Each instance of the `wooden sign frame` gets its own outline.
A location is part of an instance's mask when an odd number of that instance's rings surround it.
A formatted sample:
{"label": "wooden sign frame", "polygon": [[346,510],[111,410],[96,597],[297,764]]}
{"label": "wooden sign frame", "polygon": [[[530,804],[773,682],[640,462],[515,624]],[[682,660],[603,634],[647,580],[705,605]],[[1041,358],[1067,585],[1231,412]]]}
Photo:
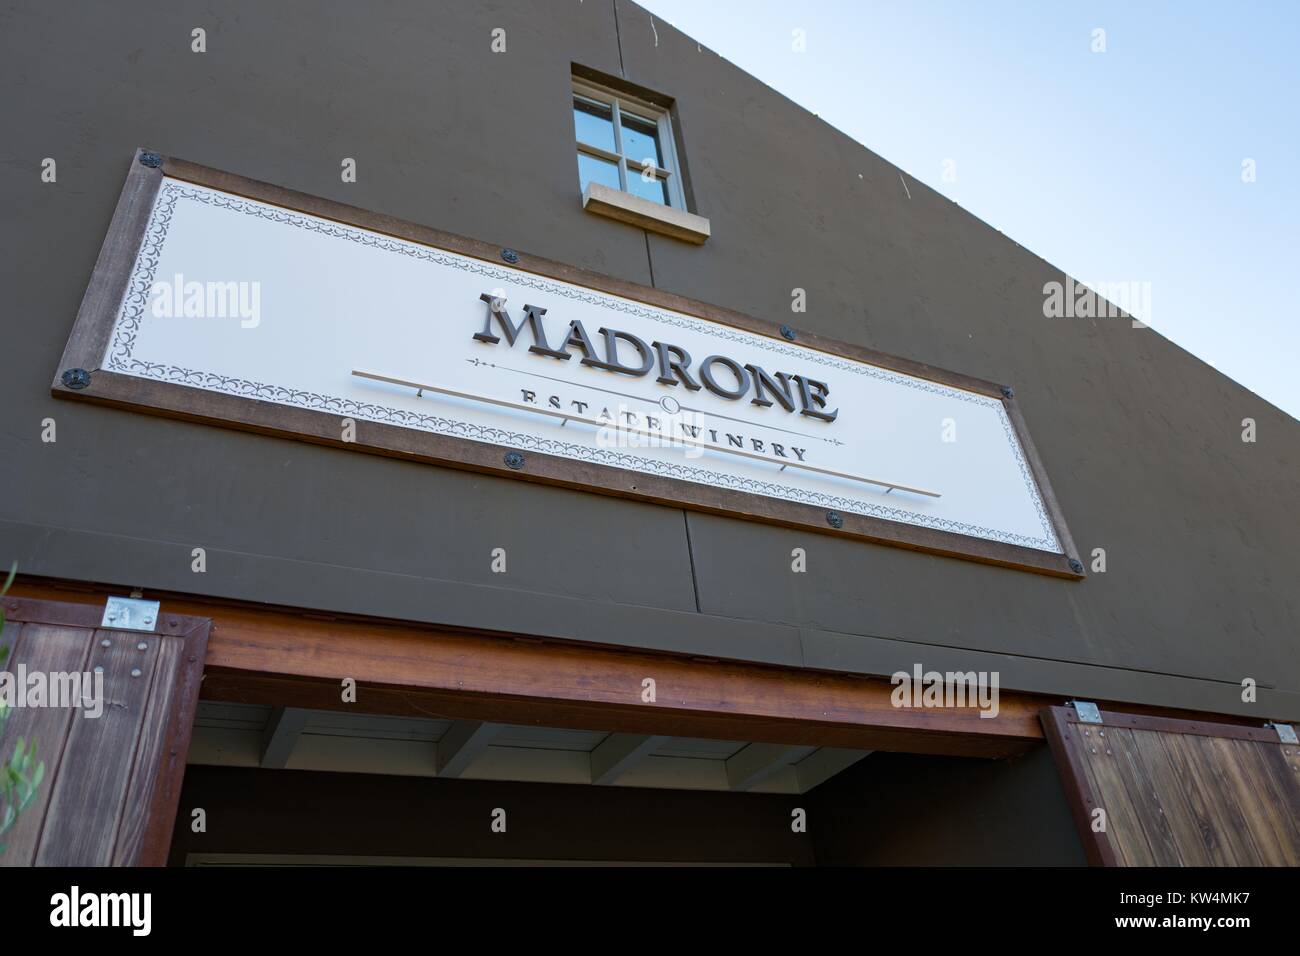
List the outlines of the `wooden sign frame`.
{"label": "wooden sign frame", "polygon": [[[797,341],[803,346],[1001,400],[1060,544],[1062,554],[848,512],[829,512],[821,507],[534,452],[509,466],[505,460],[513,448],[358,419],[353,442],[342,441],[338,415],[114,372],[101,365],[161,183],[167,177],[497,264],[506,249],[185,161],[138,149],[51,388],[53,394],[167,416],[373,453],[797,528],[1074,579],[1084,576],[1071,535],[1011,390],[1001,385],[798,330]],[[781,326],[741,313],[520,252],[509,261],[513,268],[688,314],[763,336],[782,339]]]}

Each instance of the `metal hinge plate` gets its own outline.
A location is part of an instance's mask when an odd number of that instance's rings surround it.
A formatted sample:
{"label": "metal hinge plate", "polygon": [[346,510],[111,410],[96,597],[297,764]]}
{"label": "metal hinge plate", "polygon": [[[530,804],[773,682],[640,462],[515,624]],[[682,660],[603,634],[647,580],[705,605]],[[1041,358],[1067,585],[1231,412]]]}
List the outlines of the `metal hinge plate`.
{"label": "metal hinge plate", "polygon": [[1071,704],[1076,709],[1080,722],[1095,724],[1102,724],[1102,720],[1098,706],[1095,703],[1083,701],[1072,701]]}
{"label": "metal hinge plate", "polygon": [[108,597],[101,622],[101,627],[123,630],[153,631],[159,615],[160,602],[124,597]]}
{"label": "metal hinge plate", "polygon": [[1295,744],[1300,743],[1296,731],[1293,726],[1286,724],[1271,723],[1271,726],[1277,733],[1282,743]]}

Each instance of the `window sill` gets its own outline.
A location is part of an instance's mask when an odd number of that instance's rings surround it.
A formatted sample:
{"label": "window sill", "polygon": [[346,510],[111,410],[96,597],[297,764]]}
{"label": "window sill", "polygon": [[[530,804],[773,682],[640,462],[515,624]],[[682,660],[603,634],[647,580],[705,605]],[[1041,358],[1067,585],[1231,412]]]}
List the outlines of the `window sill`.
{"label": "window sill", "polygon": [[583,195],[583,206],[586,211],[621,221],[654,232],[695,244],[702,244],[710,237],[710,223],[708,219],[679,209],[664,206],[594,182],[589,183]]}

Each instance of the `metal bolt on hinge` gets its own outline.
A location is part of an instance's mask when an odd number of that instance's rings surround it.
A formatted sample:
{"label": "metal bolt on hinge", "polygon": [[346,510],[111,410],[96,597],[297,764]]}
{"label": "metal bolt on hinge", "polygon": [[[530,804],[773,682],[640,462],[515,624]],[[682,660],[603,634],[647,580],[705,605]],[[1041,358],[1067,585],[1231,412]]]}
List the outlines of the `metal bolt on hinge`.
{"label": "metal bolt on hinge", "polygon": [[501,257],[505,262],[513,264],[519,262],[519,255],[517,251],[507,248],[503,248],[501,251]]}
{"label": "metal bolt on hinge", "polygon": [[1296,730],[1291,725],[1285,724],[1272,723],[1268,725],[1277,732],[1280,741],[1292,744],[1300,743]]}
{"label": "metal bolt on hinge", "polygon": [[843,517],[836,511],[828,511],[826,514],[826,520],[829,525],[834,528],[839,529],[843,527]]}
{"label": "metal bolt on hinge", "polygon": [[65,370],[62,374],[61,379],[62,383],[67,387],[71,389],[78,390],[88,387],[91,381],[91,375],[87,370],[79,368]]}
{"label": "metal bolt on hinge", "polygon": [[152,631],[159,612],[160,602],[139,599],[110,596],[106,603],[100,626],[117,630],[137,630]]}
{"label": "metal bolt on hinge", "polygon": [[796,333],[794,329],[788,325],[783,324],[780,328],[780,334],[786,339],[793,342],[796,338]]}
{"label": "metal bolt on hinge", "polygon": [[159,168],[163,163],[163,158],[159,154],[152,152],[143,152],[139,159],[141,164],[151,168]]}
{"label": "metal bolt on hinge", "polygon": [[1094,703],[1083,701],[1073,701],[1069,704],[1075,708],[1081,722],[1093,724],[1099,724],[1103,723],[1098,706]]}
{"label": "metal bolt on hinge", "polygon": [[504,457],[504,463],[510,468],[516,470],[522,469],[525,463],[525,459],[522,453],[512,451],[507,453]]}

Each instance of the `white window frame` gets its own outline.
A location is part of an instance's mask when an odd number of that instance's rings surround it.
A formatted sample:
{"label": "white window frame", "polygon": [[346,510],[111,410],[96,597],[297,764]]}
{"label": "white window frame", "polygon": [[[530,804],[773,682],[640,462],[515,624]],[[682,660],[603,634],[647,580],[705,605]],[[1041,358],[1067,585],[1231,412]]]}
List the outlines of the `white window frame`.
{"label": "white window frame", "polygon": [[[680,169],[669,110],[662,106],[580,80],[575,78],[572,83],[573,94],[610,107],[615,141],[615,153],[584,142],[575,137],[577,152],[618,164],[620,191],[636,196],[628,187],[629,176],[641,176],[647,168],[653,169],[654,175],[665,182],[668,201],[667,207],[687,211],[681,180]],[[623,152],[621,117],[624,106],[632,116],[656,123],[664,167],[642,163],[643,157],[629,157]]]}

